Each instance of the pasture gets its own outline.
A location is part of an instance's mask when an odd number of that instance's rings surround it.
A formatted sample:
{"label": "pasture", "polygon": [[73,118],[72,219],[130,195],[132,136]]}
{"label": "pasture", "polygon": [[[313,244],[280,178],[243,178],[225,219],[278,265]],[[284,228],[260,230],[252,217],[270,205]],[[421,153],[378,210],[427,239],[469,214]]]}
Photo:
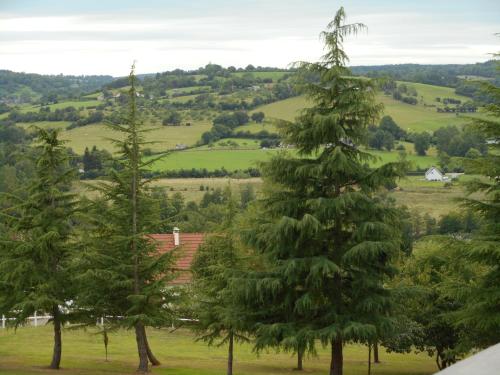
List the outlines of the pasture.
{"label": "pasture", "polygon": [[[443,126],[452,125],[461,126],[469,121],[467,117],[472,115],[470,114],[438,113],[435,107],[427,107],[422,103],[433,105],[440,104],[435,101],[436,97],[445,98],[453,98],[465,101],[469,98],[454,94],[454,89],[445,87],[414,83],[400,82],[416,88],[418,93],[418,99],[423,98],[423,103],[421,101],[416,105],[412,105],[395,100],[391,97],[379,92],[376,99],[384,105],[384,115],[390,115],[400,127],[407,131],[419,132],[426,131],[431,132]],[[300,110],[307,107],[308,103],[307,99],[302,96],[298,96],[258,107],[253,112],[261,111],[265,113],[268,118],[280,119],[288,121],[293,121],[300,112]]]}
{"label": "pasture", "polygon": [[[200,121],[198,122],[191,122],[191,126],[165,126],[159,125],[155,126],[147,125],[144,128],[150,130],[145,134],[146,142],[152,142],[144,147],[155,151],[163,151],[174,148],[176,144],[183,143],[187,145],[195,144],[199,140],[202,133],[210,129],[212,125],[209,121]],[[67,145],[81,155],[87,146],[90,148],[95,145],[100,149],[106,149],[112,152],[114,149],[110,138],[116,138],[120,134],[108,128],[104,124],[98,123],[68,130],[61,133],[62,138],[68,142]]]}
{"label": "pasture", "polygon": [[[43,107],[49,107],[52,112],[56,109],[60,109],[72,106],[78,109],[78,108],[82,107],[84,108],[95,107],[99,105],[103,104],[103,102],[98,100],[87,100],[83,101],[66,101],[48,105]],[[33,112],[37,112],[41,109],[40,105],[25,105],[18,108],[21,113]]]}
{"label": "pasture", "polygon": [[209,171],[224,168],[229,171],[257,167],[258,162],[268,160],[272,155],[276,155],[280,150],[274,149],[267,150],[261,149],[217,149],[211,150],[205,147],[173,152],[153,164],[152,170],[157,171],[161,171],[185,169],[206,169]]}
{"label": "pasture", "polygon": [[[217,141],[211,147],[206,145],[186,150],[172,152],[152,165],[152,170],[157,171],[161,171],[185,169],[206,169],[209,171],[224,168],[229,171],[240,170],[257,167],[259,162],[269,160],[269,158],[281,152],[283,152],[293,155],[296,153],[293,149],[286,150],[278,149],[259,149],[260,141],[249,139],[235,139],[231,138]],[[423,156],[416,155],[413,149],[413,145],[409,143],[401,142],[405,146],[407,154],[407,160],[414,164],[412,169],[417,168],[423,169],[437,164],[438,161],[434,149],[429,150],[429,155]],[[378,166],[388,162],[396,162],[399,158],[399,154],[397,150],[387,151],[370,150],[365,150],[377,158],[373,165]]]}
{"label": "pasture", "polygon": [[[66,329],[63,332],[63,352],[61,373],[68,375],[105,375],[134,374],[137,364],[137,352],[133,331],[119,331],[109,334],[109,354],[106,362],[102,337],[91,330],[87,331]],[[196,342],[192,333],[184,329],[173,331],[169,329],[155,330],[149,329],[148,334],[152,350],[163,364],[153,369],[152,374],[177,375],[216,375],[225,373],[226,357],[226,347],[207,347],[203,342]],[[16,331],[8,329],[0,330],[0,373],[7,375],[31,375],[54,374],[53,370],[45,369],[51,358],[51,346],[52,332],[50,326],[21,328]],[[245,375],[279,375],[298,373],[293,370],[296,360],[294,354],[271,350],[257,354],[253,352],[251,344],[236,344],[235,350],[234,374]],[[380,355],[381,363],[372,366],[372,375],[429,375],[436,371],[434,360],[425,354],[389,354],[382,349]],[[367,348],[360,345],[347,345],[344,350],[344,370],[346,375],[363,375],[367,373]],[[323,348],[318,344],[318,357],[309,357],[304,360],[305,373],[313,375],[327,375],[329,366],[329,348]]]}

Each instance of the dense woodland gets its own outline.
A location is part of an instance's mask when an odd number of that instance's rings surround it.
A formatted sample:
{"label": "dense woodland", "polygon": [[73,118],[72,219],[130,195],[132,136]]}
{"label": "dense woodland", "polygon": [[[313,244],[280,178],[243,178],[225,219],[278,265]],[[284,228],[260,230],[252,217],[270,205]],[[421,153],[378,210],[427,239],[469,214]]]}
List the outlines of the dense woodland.
{"label": "dense woodland", "polygon": [[[240,69],[210,64],[195,71],[174,71],[136,77],[133,66],[129,77],[50,77],[0,71],[1,98],[5,115],[0,122],[0,313],[9,317],[9,324],[20,328],[33,313],[51,314],[54,338],[50,369],[59,369],[64,360],[63,326],[94,329],[97,321],[107,346],[107,332],[128,329],[136,338],[139,373],[161,364],[148,340],[148,329],[182,325],[207,344],[227,347],[227,375],[231,375],[238,358],[235,342],[250,342],[256,352],[280,350],[295,354],[298,370],[303,370],[306,356],[315,356],[319,347],[331,349],[330,375],[344,374],[344,351],[346,344],[364,344],[377,363],[379,347],[395,353],[426,352],[441,370],[472,353],[500,342],[500,221],[500,143],[500,94],[497,61],[470,65],[404,65],[349,68],[343,40],[366,27],[362,24],[346,24],[343,7],[321,35],[326,53],[319,62],[298,64],[292,71],[250,66]],[[150,150],[144,118],[156,118],[159,126],[188,128],[197,116],[209,122],[210,129],[202,133],[196,146],[209,148],[222,139],[258,139],[261,148],[293,147],[294,153],[282,152],[246,171],[193,169],[155,172],[149,166],[166,155]],[[411,143],[420,157],[435,148],[441,170],[474,175],[466,184],[467,193],[453,210],[438,218],[399,204],[389,194],[409,172],[416,171],[401,143],[398,150],[395,142]],[[390,116],[382,116],[383,107],[377,100],[377,91],[413,107],[421,99],[418,90],[395,81],[429,83],[453,87],[471,101],[436,97],[437,108],[480,109],[485,116],[469,118],[466,127],[451,125],[419,133],[404,129]],[[149,235],[170,232],[175,228],[207,234],[192,264],[192,284],[181,286],[171,285],[178,275],[174,262],[182,255],[182,247],[160,255]],[[213,189],[200,183],[201,201],[195,201],[153,183],[156,177],[220,177],[244,173],[246,177],[262,177],[264,187],[258,195],[249,183],[236,194],[230,187]],[[115,134],[113,151],[87,146],[81,156],[66,146],[57,129],[39,127],[30,131],[18,124],[67,121],[73,129],[100,123]],[[281,121],[276,131],[244,132],[239,128],[249,123],[262,124],[267,118],[257,107],[301,95],[312,103],[293,121]],[[80,98],[87,94],[103,95],[97,105],[51,109],[47,104],[66,98]],[[372,150],[395,150],[399,160],[374,167]],[[79,179],[87,179],[92,193],[85,197],[73,190]],[[37,112],[14,105],[24,101],[37,105]],[[469,80],[468,76],[487,78],[478,82]]]}

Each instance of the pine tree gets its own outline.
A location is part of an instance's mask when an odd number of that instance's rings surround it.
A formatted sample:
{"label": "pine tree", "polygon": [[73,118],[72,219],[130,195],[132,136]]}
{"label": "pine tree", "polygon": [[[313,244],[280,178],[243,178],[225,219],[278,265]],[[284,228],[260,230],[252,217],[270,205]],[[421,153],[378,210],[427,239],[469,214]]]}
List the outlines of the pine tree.
{"label": "pine tree", "polygon": [[148,184],[152,181],[144,177],[146,170],[152,161],[144,161],[143,156],[144,134],[146,130],[141,127],[136,104],[136,79],[133,66],[129,78],[130,82],[128,115],[122,124],[108,126],[122,135],[123,139],[113,141],[120,151],[118,160],[119,170],[112,170],[109,177],[109,182],[98,185],[97,189],[101,197],[94,202],[86,233],[88,245],[78,262],[79,273],[76,280],[81,287],[76,303],[92,322],[104,315],[112,328],[121,327],[135,330],[139,361],[138,372],[149,372],[148,359],[154,366],[160,363],[154,356],[147,341],[146,326],[162,327],[171,320],[172,312],[169,308],[176,295],[174,290],[166,286],[176,275],[171,271],[174,259],[173,253],[158,254],[155,243],[147,236],[158,226],[159,210]]}
{"label": "pine tree", "polygon": [[237,211],[237,205],[228,187],[225,194],[227,201],[225,217],[219,228],[202,244],[198,250],[192,266],[193,276],[193,283],[194,313],[198,322],[194,327],[199,339],[206,342],[210,345],[228,345],[227,375],[233,375],[234,341],[249,341],[244,335],[251,325],[245,317],[245,312],[237,302],[232,285],[233,278],[243,270],[243,260],[240,253],[238,238],[235,233],[236,224],[235,219]]}
{"label": "pine tree", "polygon": [[260,210],[251,228],[243,232],[244,239],[265,259],[267,267],[245,279],[244,289],[249,301],[259,305],[264,317],[257,330],[256,345],[267,345],[278,340],[285,345],[305,346],[310,351],[315,339],[320,339],[324,345],[331,345],[332,353],[330,375],[343,374],[343,345],[347,342],[372,342],[391,326],[390,312],[391,296],[383,282],[395,272],[390,258],[399,248],[400,234],[396,222],[397,210],[378,197],[376,192],[402,174],[402,165],[393,162],[375,170],[368,166],[373,157],[357,148],[366,138],[368,125],[375,123],[382,108],[375,103],[375,85],[369,80],[353,76],[346,66],[347,58],[342,46],[344,38],[363,29],[363,24],[344,24],[345,14],[342,7],[323,34],[326,52],[322,61],[317,63],[300,63],[298,73],[302,90],[312,102],[312,106],[304,110],[295,122],[281,127],[284,142],[295,146],[299,157],[279,155],[263,165],[262,172],[268,187],[260,204]]}
{"label": "pine tree", "polygon": [[472,337],[469,344],[473,347],[485,347],[498,343],[500,339],[500,87],[486,81],[483,85],[484,93],[492,99],[491,103],[485,106],[485,116],[474,118],[471,127],[482,134],[486,139],[491,141],[490,148],[488,155],[472,159],[465,160],[466,173],[483,175],[482,178],[469,182],[467,186],[469,193],[481,192],[484,198],[478,199],[471,196],[464,200],[465,207],[476,213],[482,220],[481,227],[472,237],[470,241],[460,241],[459,246],[463,251],[463,255],[475,264],[479,265],[484,272],[482,276],[464,285],[458,285],[455,295],[465,299],[466,303],[464,308],[454,316],[458,325],[465,327],[470,333]]}
{"label": "pine tree", "polygon": [[73,298],[69,266],[76,247],[74,239],[74,218],[77,207],[76,197],[68,191],[76,175],[74,169],[69,167],[67,151],[55,130],[38,129],[38,135],[36,149],[36,170],[35,175],[27,188],[28,196],[17,199],[18,204],[7,209],[3,216],[8,234],[2,239],[0,261],[0,289],[4,299],[0,299],[0,311],[8,312],[14,318],[16,326],[22,324],[35,313],[51,314],[54,331],[54,348],[50,368],[59,369],[61,360],[62,346],[61,328],[69,318],[67,303]]}

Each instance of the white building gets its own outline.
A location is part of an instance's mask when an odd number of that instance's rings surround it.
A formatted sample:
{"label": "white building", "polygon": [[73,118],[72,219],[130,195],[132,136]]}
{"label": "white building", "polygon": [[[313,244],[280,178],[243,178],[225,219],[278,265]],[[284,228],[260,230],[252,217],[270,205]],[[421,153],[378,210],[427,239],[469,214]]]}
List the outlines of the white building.
{"label": "white building", "polygon": [[449,179],[444,174],[435,167],[433,166],[425,172],[425,179],[428,181],[446,181]]}

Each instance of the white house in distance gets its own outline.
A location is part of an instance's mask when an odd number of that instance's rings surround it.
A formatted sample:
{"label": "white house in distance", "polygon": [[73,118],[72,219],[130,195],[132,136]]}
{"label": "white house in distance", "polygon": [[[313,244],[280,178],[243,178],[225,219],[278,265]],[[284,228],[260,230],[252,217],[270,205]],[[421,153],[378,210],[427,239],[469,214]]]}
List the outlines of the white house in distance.
{"label": "white house in distance", "polygon": [[450,179],[442,173],[440,170],[433,166],[427,170],[425,174],[425,179],[428,181],[446,181]]}

